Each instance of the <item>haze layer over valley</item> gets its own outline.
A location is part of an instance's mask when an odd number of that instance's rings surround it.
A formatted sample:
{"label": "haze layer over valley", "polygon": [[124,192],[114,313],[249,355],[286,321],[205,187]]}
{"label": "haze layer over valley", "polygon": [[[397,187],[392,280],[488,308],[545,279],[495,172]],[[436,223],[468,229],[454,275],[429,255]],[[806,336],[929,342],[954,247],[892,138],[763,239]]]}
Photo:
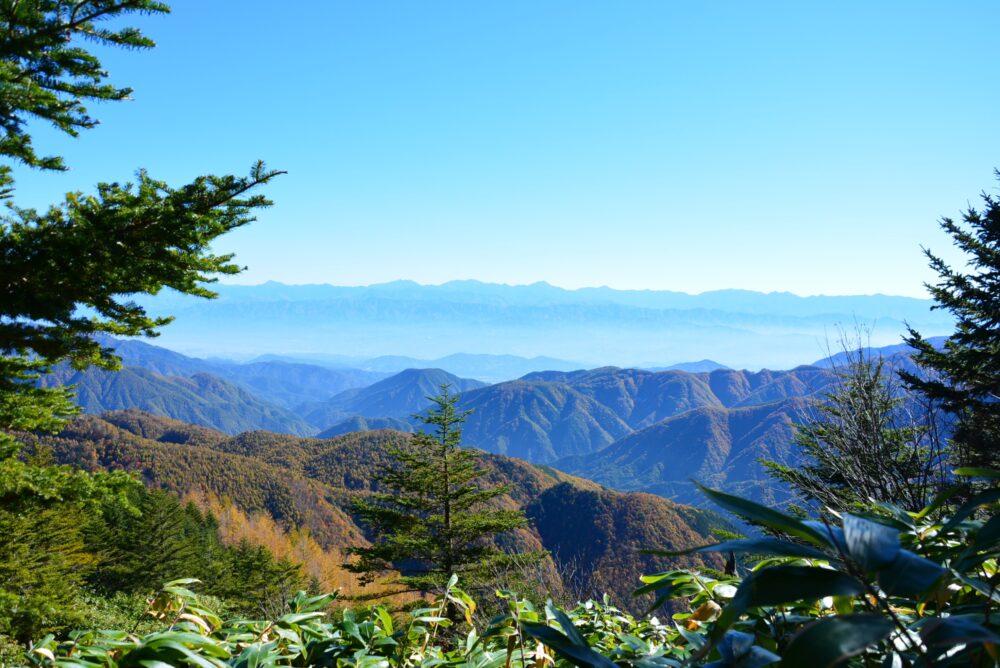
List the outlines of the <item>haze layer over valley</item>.
{"label": "haze layer over valley", "polygon": [[[626,291],[601,288],[566,290],[544,283],[516,286],[458,280],[434,286],[401,281],[363,287],[267,283],[253,286],[219,285],[219,299],[211,302],[165,293],[141,302],[153,313],[178,317],[157,342],[166,347],[198,356],[236,356],[246,359],[269,353],[352,367],[369,358],[402,355],[419,361],[392,368],[371,368],[376,371],[401,369],[459,353],[549,358],[518,369],[521,373],[603,366],[659,368],[707,359],[732,368],[788,368],[823,356],[844,331],[853,331],[859,325],[870,330],[871,345],[898,344],[905,322],[930,335],[948,333],[952,323],[947,315],[930,309],[930,300],[879,295],[865,296],[801,297],[791,294],[726,290],[695,295],[664,291]],[[499,380],[503,371],[482,380]]]}

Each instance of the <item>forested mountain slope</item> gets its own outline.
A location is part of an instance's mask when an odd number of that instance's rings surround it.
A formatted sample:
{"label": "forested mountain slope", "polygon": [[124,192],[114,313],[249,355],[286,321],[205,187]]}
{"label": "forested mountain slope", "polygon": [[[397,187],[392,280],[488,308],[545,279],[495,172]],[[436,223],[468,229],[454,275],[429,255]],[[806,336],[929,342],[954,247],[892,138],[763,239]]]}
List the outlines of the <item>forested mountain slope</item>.
{"label": "forested mountain slope", "polygon": [[322,401],[350,389],[367,386],[389,376],[383,372],[344,367],[332,368],[320,365],[280,360],[258,361],[239,363],[218,359],[207,360],[187,356],[141,341],[100,337],[101,344],[113,348],[126,366],[147,369],[166,376],[190,376],[200,373],[208,373],[240,387],[261,399],[288,409],[306,402]]}
{"label": "forested mountain slope", "polygon": [[[658,372],[609,367],[599,369],[569,372],[546,372],[530,374],[520,380],[502,383],[466,393],[461,396],[460,408],[475,410],[467,422],[465,444],[542,463],[599,452],[619,440],[668,419],[699,409],[717,409],[721,411],[767,404],[794,398],[816,397],[834,381],[832,370],[804,366],[788,371],[763,371],[757,372],[726,370],[695,374],[679,371]],[[693,426],[687,433],[694,443],[712,436],[707,432],[699,432]],[[749,412],[752,417],[767,413]]]}
{"label": "forested mountain slope", "polygon": [[209,373],[199,372],[189,377],[163,375],[143,368],[127,367],[115,372],[93,368],[80,372],[66,365],[60,365],[38,382],[41,386],[74,385],[78,403],[86,413],[97,414],[110,410],[136,409],[233,433],[251,429],[267,429],[300,435],[314,434],[316,429],[306,421],[286,409],[262,399]]}
{"label": "forested mountain slope", "polygon": [[806,398],[794,397],[765,404],[731,408],[712,406],[700,408],[666,419],[617,441],[599,452],[584,456],[569,457],[555,462],[556,467],[618,489],[647,491],[685,503],[704,504],[704,498],[694,487],[693,480],[768,503],[787,501],[787,492],[768,475],[759,460],[763,459],[792,464],[798,462],[798,451],[794,441],[794,424],[804,422],[812,413],[812,405]]}
{"label": "forested mountain slope", "polygon": [[323,431],[353,416],[407,418],[430,405],[429,397],[439,394],[441,385],[450,384],[453,394],[486,386],[482,381],[460,378],[440,369],[408,369],[366,387],[345,391],[326,401],[310,403],[296,408],[297,413]]}
{"label": "forested mountain slope", "polygon": [[[364,542],[364,531],[350,515],[350,500],[376,489],[375,475],[388,461],[387,445],[404,443],[409,435],[387,430],[355,433],[324,440],[255,431],[234,436],[130,410],[103,416],[81,416],[57,437],[43,437],[40,441],[51,446],[58,461],[91,469],[123,469],[138,472],[148,484],[180,493],[208,492],[227,499],[248,512],[263,511],[290,527],[305,527],[329,550]],[[668,567],[693,564],[698,560],[687,557],[666,560],[632,552],[635,547],[680,548],[708,540],[709,525],[720,520],[712,513],[677,505],[660,497],[613,492],[556,470],[505,457],[485,454],[481,463],[487,471],[486,481],[511,485],[499,503],[526,510],[534,525],[511,544],[527,549],[544,548],[554,554],[555,562],[573,582],[563,583],[572,591],[600,588],[625,605],[633,605],[629,592],[637,585],[639,574]],[[590,527],[587,531],[567,531],[567,527]]]}

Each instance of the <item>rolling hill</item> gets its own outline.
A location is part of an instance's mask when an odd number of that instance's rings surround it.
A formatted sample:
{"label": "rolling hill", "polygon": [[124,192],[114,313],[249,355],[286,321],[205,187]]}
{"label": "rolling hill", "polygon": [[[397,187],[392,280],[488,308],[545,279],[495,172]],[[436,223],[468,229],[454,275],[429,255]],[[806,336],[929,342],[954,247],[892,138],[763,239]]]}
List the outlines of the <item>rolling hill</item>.
{"label": "rolling hill", "polygon": [[520,380],[508,382],[464,393],[460,396],[459,409],[473,411],[465,425],[463,443],[492,452],[521,458],[531,462],[546,463],[565,455],[594,452],[630,432],[629,426],[605,406],[564,383]]}
{"label": "rolling hill", "polygon": [[44,387],[74,385],[78,403],[85,413],[98,414],[106,411],[135,408],[159,415],[214,428],[230,434],[252,429],[269,429],[297,435],[308,435],[317,432],[314,426],[286,409],[261,399],[236,386],[208,373],[199,372],[189,377],[164,375],[139,367],[126,367],[115,373],[94,368],[79,372],[66,365],[60,365],[38,382]]}
{"label": "rolling hill", "polygon": [[439,394],[441,385],[450,384],[453,394],[486,386],[480,381],[460,378],[439,369],[408,369],[366,387],[345,391],[326,401],[309,403],[299,406],[295,412],[320,429],[325,430],[349,418],[357,416],[377,418],[407,418],[431,405],[427,397]]}
{"label": "rolling hill", "polygon": [[410,422],[396,418],[368,418],[361,416],[354,416],[335,425],[316,435],[319,438],[330,438],[348,433],[389,429],[407,433],[414,432],[414,427]]}
{"label": "rolling hill", "polygon": [[[365,531],[351,517],[351,500],[379,488],[375,473],[388,462],[387,445],[405,443],[408,435],[386,430],[357,433],[321,440],[258,431],[232,436],[133,410],[102,416],[79,416],[59,436],[29,437],[51,448],[58,461],[94,470],[121,469],[138,472],[147,483],[179,494],[205,492],[228,500],[247,512],[266,512],[289,528],[306,527],[326,549],[337,549],[366,542]],[[508,493],[496,501],[506,507],[524,509],[533,524],[504,544],[531,549],[544,548],[553,555],[553,565],[574,581],[559,584],[571,592],[608,591],[619,604],[632,608],[642,604],[628,596],[642,573],[700,563],[693,557],[662,558],[638,553],[637,547],[681,548],[706,541],[711,527],[725,523],[713,513],[679,505],[652,495],[614,492],[551,468],[535,466],[516,459],[485,454],[481,460],[488,482],[510,485]]]}

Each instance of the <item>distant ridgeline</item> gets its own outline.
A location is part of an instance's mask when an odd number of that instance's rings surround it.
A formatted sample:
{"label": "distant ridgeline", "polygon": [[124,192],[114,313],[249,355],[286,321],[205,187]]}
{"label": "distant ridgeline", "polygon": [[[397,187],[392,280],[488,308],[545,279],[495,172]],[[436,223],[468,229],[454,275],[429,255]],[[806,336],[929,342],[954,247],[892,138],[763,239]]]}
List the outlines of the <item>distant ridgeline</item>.
{"label": "distant ridgeline", "polygon": [[[139,473],[149,486],[169,490],[216,513],[229,540],[244,538],[266,542],[269,547],[291,542],[306,546],[289,555],[325,587],[342,587],[345,593],[364,594],[351,575],[341,569],[344,547],[368,544],[368,537],[351,515],[351,500],[379,489],[374,475],[389,462],[388,446],[401,443],[410,436],[396,431],[359,432],[322,440],[258,431],[232,435],[132,410],[77,418],[55,437],[32,437],[35,443],[50,447],[57,461],[91,470],[122,469]],[[616,492],[553,469],[494,454],[483,458],[486,484],[509,484],[509,492],[495,501],[502,507],[523,509],[532,525],[504,538],[506,547],[527,551],[545,549],[552,555],[534,575],[544,587],[574,600],[609,592],[622,606],[637,609],[650,603],[630,596],[640,575],[670,567],[688,567],[702,563],[721,566],[713,557],[663,558],[618,548],[623,545],[642,545],[674,550],[711,541],[711,528],[729,526],[714,512],[680,505],[650,494]],[[274,524],[291,539],[275,536]]]}
{"label": "distant ridgeline", "polygon": [[[152,313],[178,317],[163,333],[163,342],[173,349],[197,351],[201,354],[257,353],[261,351],[349,351],[351,355],[371,357],[402,349],[414,356],[433,360],[457,351],[483,351],[484,341],[494,351],[529,357],[552,355],[582,363],[569,367],[551,364],[492,373],[474,360],[450,359],[437,366],[463,377],[494,381],[519,377],[532,370],[563,370],[608,364],[622,366],[655,367],[712,357],[729,366],[743,368],[789,368],[822,355],[826,341],[835,344],[839,331],[854,331],[856,324],[870,329],[873,346],[899,342],[905,322],[928,334],[943,334],[954,330],[949,314],[930,310],[930,300],[885,296],[799,297],[793,294],[726,290],[693,295],[666,291],[635,291],[594,288],[566,290],[543,283],[515,286],[457,280],[434,287],[399,281],[364,287],[268,283],[254,286],[216,285],[221,297],[211,303],[167,293],[142,300]],[[413,366],[387,358],[390,372]],[[326,360],[352,366],[358,361],[330,356]]]}
{"label": "distant ridgeline", "polygon": [[[125,370],[115,373],[60,368],[42,381],[45,385],[75,383],[84,412],[94,414],[131,408],[212,428],[230,435],[255,430],[328,438],[352,432],[387,429],[405,433],[413,430],[412,416],[428,406],[427,398],[446,382],[460,395],[459,407],[473,411],[465,427],[464,445],[558,468],[617,489],[651,492],[684,503],[703,503],[703,497],[692,489],[691,478],[767,502],[780,502],[788,498],[759,463],[761,458],[795,465],[797,458],[792,429],[811,415],[813,400],[828,389],[835,376],[829,367],[836,357],[790,370],[750,372],[719,368],[709,372],[657,371],[608,367],[590,370],[533,372],[515,380],[492,384],[461,378],[440,369],[408,369],[392,375],[375,371],[272,360],[242,364],[193,358],[141,342],[108,340],[123,358]],[[905,348],[894,347],[885,351],[896,366],[910,363]]]}

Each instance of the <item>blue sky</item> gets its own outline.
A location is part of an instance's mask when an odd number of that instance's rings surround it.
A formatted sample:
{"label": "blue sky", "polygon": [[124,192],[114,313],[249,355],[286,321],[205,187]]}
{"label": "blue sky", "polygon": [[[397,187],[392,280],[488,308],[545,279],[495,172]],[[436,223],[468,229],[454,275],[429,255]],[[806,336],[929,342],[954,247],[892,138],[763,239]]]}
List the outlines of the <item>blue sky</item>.
{"label": "blue sky", "polygon": [[1000,166],[1000,89],[995,85],[1000,4],[993,2],[889,2],[787,3],[532,1],[460,2],[313,1],[283,4],[254,0],[180,0],[171,15],[140,21],[160,46],[151,52],[105,54],[114,81],[135,87],[134,101],[94,108],[104,125],[73,141],[42,131],[35,142],[66,156],[74,170],[64,175],[20,173],[19,203],[41,206],[69,189],[89,190],[96,181],[126,181],[139,166],[175,184],[201,173],[244,172],[257,157],[290,172],[266,191],[277,203],[254,224],[219,241],[218,251],[233,251],[249,269],[237,282],[366,284],[404,278],[431,284],[464,277],[496,282],[703,291],[731,287],[813,294],[881,293],[923,296],[922,282],[932,277],[919,250],[923,244],[957,260],[936,222],[941,215],[955,215],[984,189],[996,191],[993,169]]}

